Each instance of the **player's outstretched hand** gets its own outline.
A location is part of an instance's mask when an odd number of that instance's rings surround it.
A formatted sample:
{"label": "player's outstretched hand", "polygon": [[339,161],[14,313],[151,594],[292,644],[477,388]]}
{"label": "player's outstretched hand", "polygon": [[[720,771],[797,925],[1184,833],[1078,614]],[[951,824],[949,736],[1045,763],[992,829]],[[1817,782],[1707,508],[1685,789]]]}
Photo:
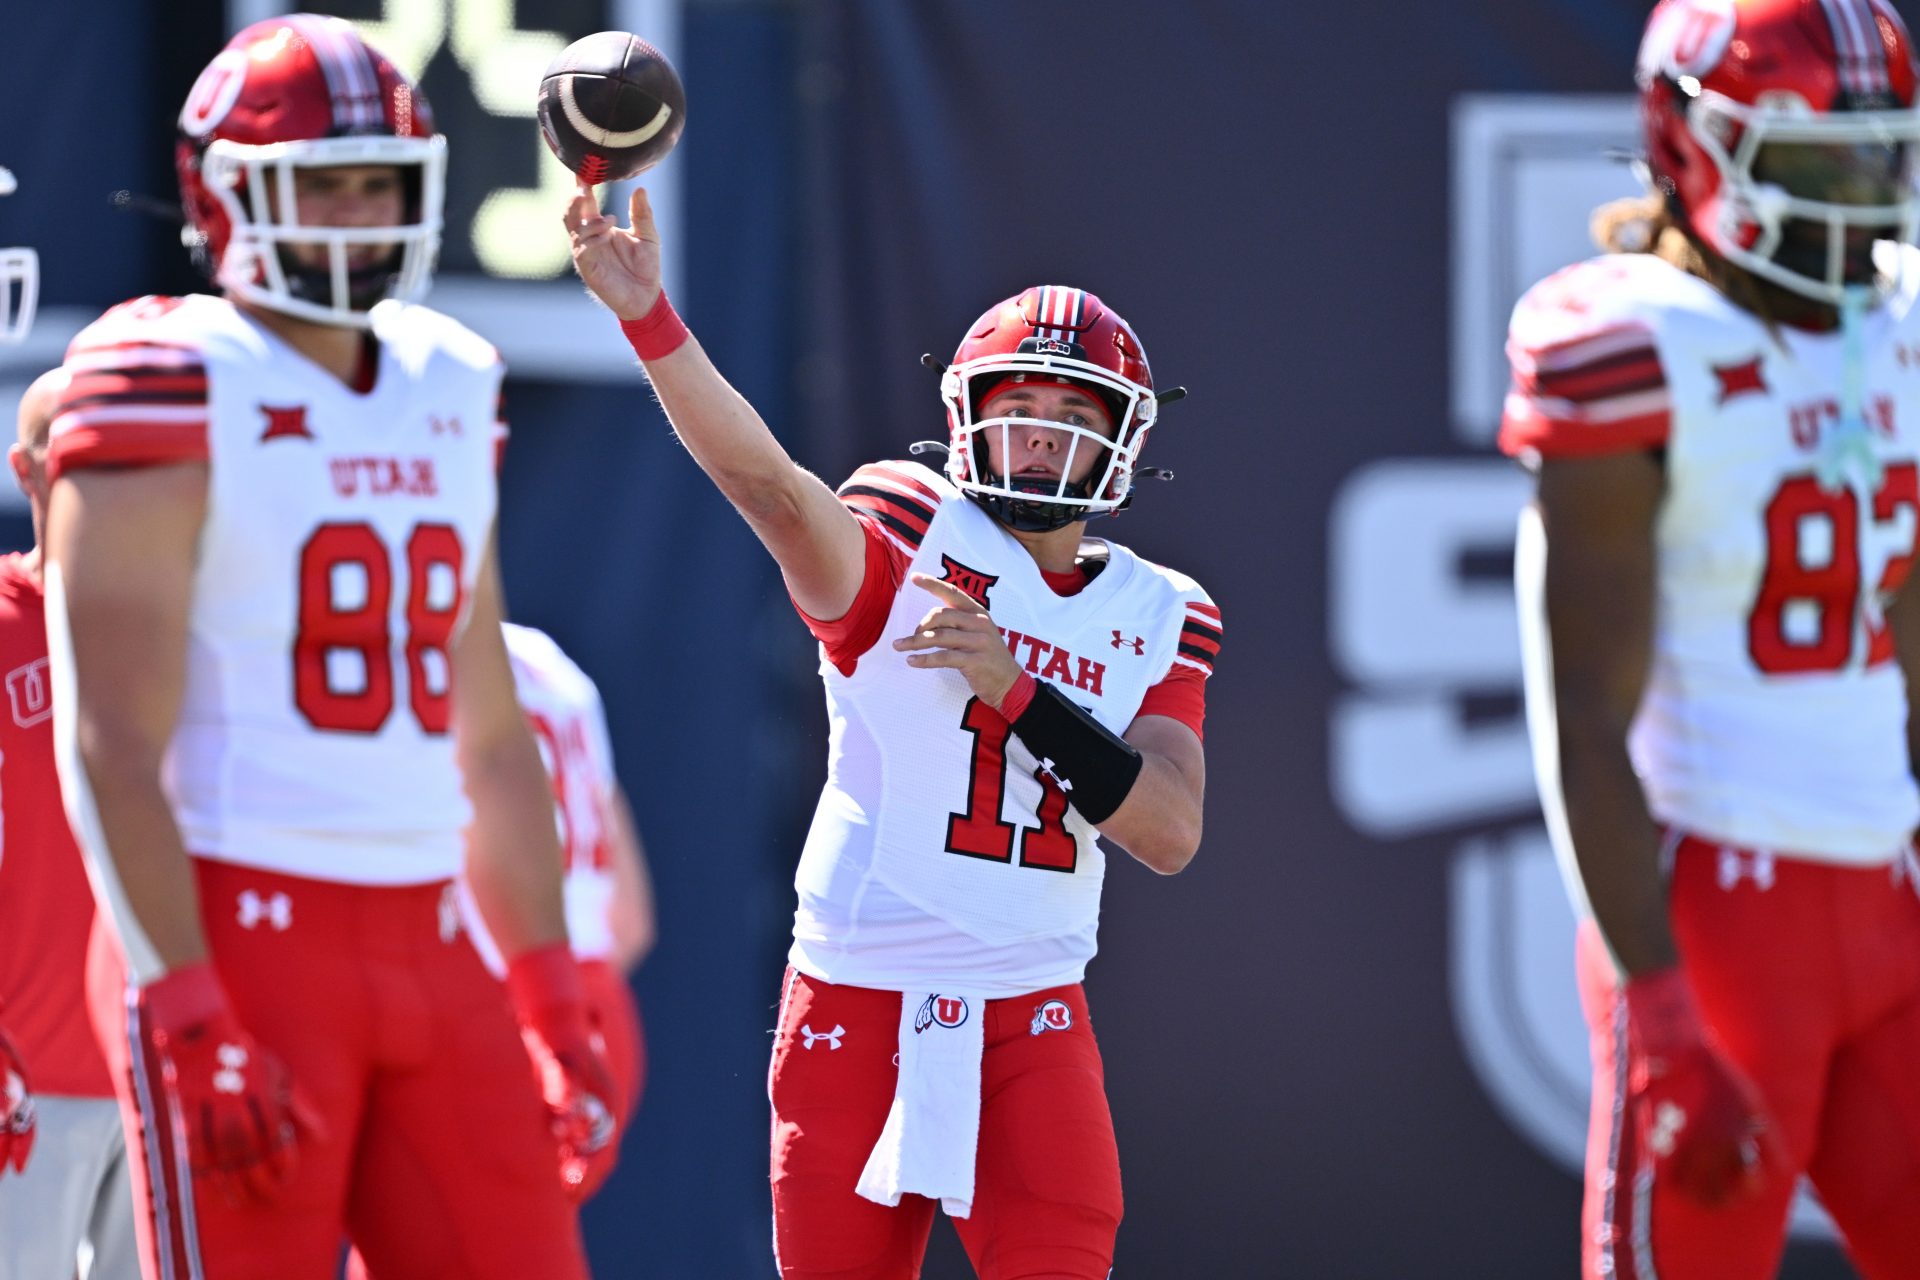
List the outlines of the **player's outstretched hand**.
{"label": "player's outstretched hand", "polygon": [[567,205],[564,221],[571,240],[571,254],[575,269],[586,286],[623,321],[644,318],[662,291],[662,275],[659,237],[645,189],[636,187],[631,194],[629,228],[621,229],[613,218],[602,213],[592,187],[582,185]]}
{"label": "player's outstretched hand", "polygon": [[212,966],[203,962],[171,972],[141,989],[139,997],[145,1039],[157,1061],[170,1108],[184,1125],[192,1174],[220,1186],[230,1200],[268,1201],[279,1194],[293,1174],[300,1142],[323,1137],[324,1130],[313,1107],[301,1096],[285,1066],[242,1027]]}
{"label": "player's outstretched hand", "polygon": [[985,607],[950,583],[923,573],[915,573],[910,580],[943,603],[928,611],[909,635],[893,640],[894,649],[907,653],[906,663],[916,667],[957,669],[965,678],[976,697],[998,710],[1023,673]]}
{"label": "player's outstretched hand", "polygon": [[510,963],[506,984],[540,1083],[557,1149],[561,1182],[569,1197],[582,1201],[591,1196],[610,1173],[617,1157],[617,1126],[612,1107],[616,1094],[602,1039],[589,1020],[576,962],[564,942],[524,952]]}
{"label": "player's outstretched hand", "polygon": [[35,1108],[25,1066],[4,1033],[0,1033],[0,1175],[10,1168],[23,1173],[35,1139]]}
{"label": "player's outstretched hand", "polygon": [[1707,1207],[1726,1205],[1761,1193],[1774,1178],[1791,1176],[1786,1156],[1755,1087],[1715,1044],[1701,1022],[1683,974],[1676,968],[1630,980],[1626,987],[1629,1027],[1629,1090],[1637,1132],[1655,1156],[1656,1168],[1669,1174],[1680,1191]]}

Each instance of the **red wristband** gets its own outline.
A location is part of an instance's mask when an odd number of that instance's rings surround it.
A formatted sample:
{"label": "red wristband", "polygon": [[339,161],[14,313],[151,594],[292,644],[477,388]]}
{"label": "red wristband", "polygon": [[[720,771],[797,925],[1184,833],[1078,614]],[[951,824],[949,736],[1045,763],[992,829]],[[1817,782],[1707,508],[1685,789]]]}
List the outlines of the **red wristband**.
{"label": "red wristband", "polygon": [[642,363],[663,358],[676,350],[690,337],[689,332],[662,290],[645,315],[636,320],[621,320],[621,329]]}
{"label": "red wristband", "polygon": [[1002,717],[1010,723],[1018,719],[1031,703],[1037,688],[1037,682],[1033,676],[1023,671],[1003,698],[998,710]]}
{"label": "red wristband", "polygon": [[509,962],[506,982],[511,1002],[525,1021],[536,1021],[548,1010],[571,1007],[584,1009],[585,1003],[584,989],[580,981],[577,962],[567,943],[558,942],[524,951]]}
{"label": "red wristband", "polygon": [[231,1006],[223,985],[210,962],[202,961],[170,971],[141,988],[139,996],[147,1021],[157,1034],[165,1035],[214,1020],[227,1013]]}

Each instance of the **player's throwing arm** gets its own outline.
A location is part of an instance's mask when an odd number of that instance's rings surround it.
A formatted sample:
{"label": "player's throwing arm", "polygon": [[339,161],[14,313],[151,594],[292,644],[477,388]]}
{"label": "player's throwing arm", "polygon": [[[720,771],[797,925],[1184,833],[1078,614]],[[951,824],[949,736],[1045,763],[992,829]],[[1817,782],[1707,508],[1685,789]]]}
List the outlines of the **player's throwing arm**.
{"label": "player's throwing arm", "polygon": [[576,269],[591,291],[619,318],[683,444],[773,554],[798,605],[813,617],[833,619],[846,613],[859,589],[864,561],[863,539],[855,518],[820,479],[796,465],[748,401],[729,385],[676,315],[662,288],[660,239],[645,190],[633,190],[628,229],[601,212],[590,188],[583,188],[567,206],[565,219]]}

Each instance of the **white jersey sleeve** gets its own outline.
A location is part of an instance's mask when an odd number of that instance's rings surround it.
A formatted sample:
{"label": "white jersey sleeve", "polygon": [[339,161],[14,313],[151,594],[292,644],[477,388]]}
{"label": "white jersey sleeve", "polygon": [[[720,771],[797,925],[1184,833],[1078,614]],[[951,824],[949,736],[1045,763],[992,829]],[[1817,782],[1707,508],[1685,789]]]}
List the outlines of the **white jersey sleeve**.
{"label": "white jersey sleeve", "polygon": [[1514,379],[1504,409],[1500,442],[1503,451],[1519,456],[1578,456],[1654,447],[1665,443],[1671,417],[1671,396],[1656,335],[1661,301],[1672,292],[1690,292],[1698,283],[1651,255],[1610,255],[1574,265],[1538,283],[1524,295],[1513,313],[1507,349]]}
{"label": "white jersey sleeve", "polygon": [[191,299],[152,296],[131,300],[112,309],[79,333],[70,345],[64,365],[69,377],[49,430],[48,467],[50,481],[64,470],[87,467],[122,467],[208,460],[209,389],[207,348],[221,345],[218,328],[195,322],[197,308]]}

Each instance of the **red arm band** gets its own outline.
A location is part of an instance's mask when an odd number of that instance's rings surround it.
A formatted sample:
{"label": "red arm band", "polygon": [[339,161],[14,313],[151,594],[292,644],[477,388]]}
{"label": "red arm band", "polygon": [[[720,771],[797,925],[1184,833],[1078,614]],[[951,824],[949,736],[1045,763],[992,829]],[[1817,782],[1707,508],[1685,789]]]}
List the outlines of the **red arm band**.
{"label": "red arm band", "polygon": [[638,320],[621,320],[621,330],[643,363],[663,358],[679,348],[691,335],[675,311],[663,289],[645,315]]}

